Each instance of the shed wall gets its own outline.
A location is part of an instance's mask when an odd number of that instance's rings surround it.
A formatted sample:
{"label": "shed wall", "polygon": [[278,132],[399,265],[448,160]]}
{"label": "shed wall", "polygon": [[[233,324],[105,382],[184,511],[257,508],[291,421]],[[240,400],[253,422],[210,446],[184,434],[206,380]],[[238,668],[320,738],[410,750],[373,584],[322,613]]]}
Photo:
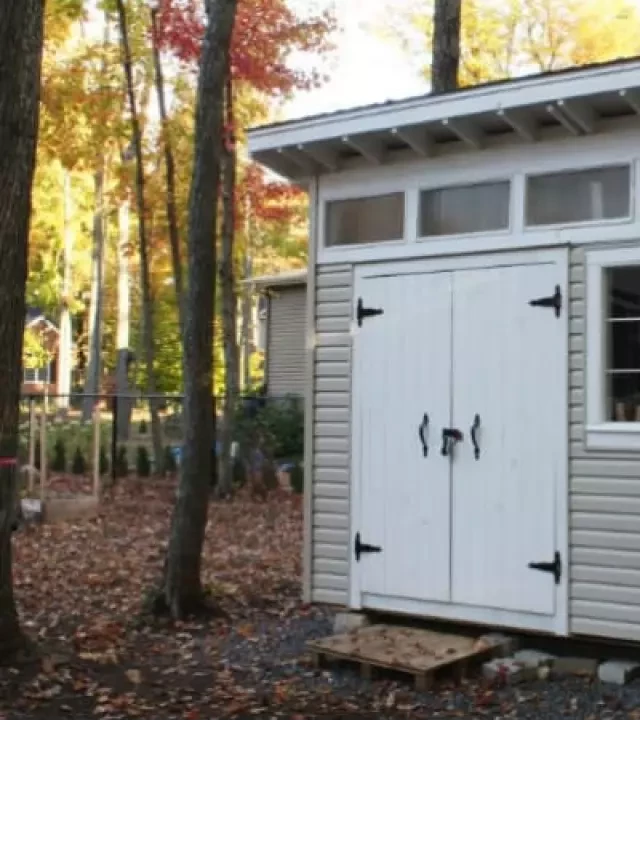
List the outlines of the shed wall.
{"label": "shed wall", "polygon": [[306,285],[296,285],[274,289],[269,299],[268,335],[267,342],[267,377],[268,391],[271,396],[303,395],[304,389],[306,302]]}
{"label": "shed wall", "polygon": [[[573,247],[570,253],[570,315],[569,336],[570,442],[569,453],[570,498],[569,532],[570,554],[570,633],[640,642],[640,455],[585,450],[585,247]],[[351,366],[351,345],[350,332],[353,277],[352,267],[320,267],[318,271],[315,294],[314,320],[315,324],[312,515],[312,554],[311,597],[315,602],[348,605],[349,542],[349,474]]]}

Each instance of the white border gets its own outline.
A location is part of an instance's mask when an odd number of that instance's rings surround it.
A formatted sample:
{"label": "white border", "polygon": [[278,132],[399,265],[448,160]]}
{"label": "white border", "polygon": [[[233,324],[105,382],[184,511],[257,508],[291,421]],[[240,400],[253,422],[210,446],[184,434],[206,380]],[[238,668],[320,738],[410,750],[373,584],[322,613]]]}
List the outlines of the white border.
{"label": "white border", "polygon": [[621,248],[608,248],[604,250],[590,250],[586,252],[586,331],[585,338],[586,360],[586,411],[585,440],[587,449],[618,451],[640,451],[640,423],[608,421],[605,416],[605,385],[604,378],[606,365],[604,321],[605,307],[604,293],[605,281],[605,270],[612,267],[640,265],[640,246]]}

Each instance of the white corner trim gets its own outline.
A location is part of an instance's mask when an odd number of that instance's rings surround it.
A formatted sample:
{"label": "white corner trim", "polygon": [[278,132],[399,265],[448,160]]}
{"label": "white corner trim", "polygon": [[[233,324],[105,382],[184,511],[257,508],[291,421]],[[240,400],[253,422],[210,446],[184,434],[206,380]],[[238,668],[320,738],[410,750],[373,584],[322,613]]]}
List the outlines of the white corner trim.
{"label": "white corner trim", "polygon": [[640,423],[626,422],[611,422],[594,425],[587,425],[585,433],[586,448],[592,450],[625,451],[640,451]]}

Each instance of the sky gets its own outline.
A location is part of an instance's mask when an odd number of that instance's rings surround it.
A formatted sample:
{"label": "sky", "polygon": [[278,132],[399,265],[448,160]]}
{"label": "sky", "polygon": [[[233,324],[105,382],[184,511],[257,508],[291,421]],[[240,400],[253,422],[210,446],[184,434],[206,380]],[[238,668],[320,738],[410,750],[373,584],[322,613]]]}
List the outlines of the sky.
{"label": "sky", "polygon": [[[392,40],[375,33],[387,19],[386,13],[391,5],[395,13],[415,4],[415,0],[334,0],[340,31],[335,38],[337,49],[328,63],[330,81],[317,90],[299,93],[284,108],[284,118],[298,118],[303,116],[416,95],[424,92],[427,86],[418,74],[415,66]],[[290,0],[291,6],[302,14],[317,5],[320,0]]]}

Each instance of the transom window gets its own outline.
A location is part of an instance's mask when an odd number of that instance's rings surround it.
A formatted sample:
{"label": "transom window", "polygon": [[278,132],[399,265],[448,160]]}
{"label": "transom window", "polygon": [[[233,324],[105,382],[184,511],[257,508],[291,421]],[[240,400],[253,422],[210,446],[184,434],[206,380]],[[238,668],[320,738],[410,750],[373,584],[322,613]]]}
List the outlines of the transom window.
{"label": "transom window", "polygon": [[525,222],[530,226],[559,225],[563,224],[625,218],[630,215],[630,167],[625,165],[574,171],[567,171],[531,176],[527,180]]}
{"label": "transom window", "polygon": [[420,194],[419,234],[422,237],[452,235],[468,233],[506,230],[509,226],[510,188],[510,181],[502,181],[424,190]]}
{"label": "transom window", "polygon": [[327,202],[325,213],[325,243],[326,247],[375,243],[400,240],[404,237],[405,197],[403,191],[381,195],[332,201]]}

